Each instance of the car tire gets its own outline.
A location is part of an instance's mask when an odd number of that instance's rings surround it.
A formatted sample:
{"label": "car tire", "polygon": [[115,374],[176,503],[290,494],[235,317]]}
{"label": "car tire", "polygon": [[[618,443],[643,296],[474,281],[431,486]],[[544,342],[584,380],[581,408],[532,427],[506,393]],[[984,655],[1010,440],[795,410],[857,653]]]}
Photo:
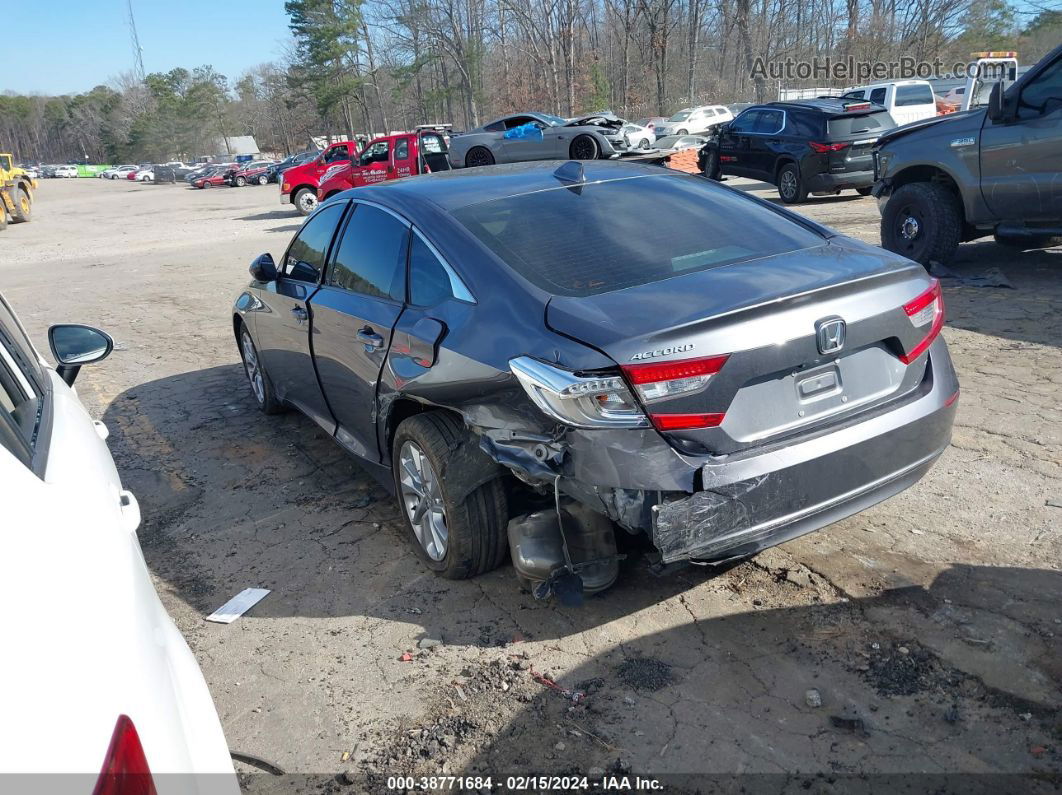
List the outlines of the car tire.
{"label": "car tire", "polygon": [[872,186],[868,187],[862,187],[856,189],[857,194],[864,197],[872,195]]}
{"label": "car tire", "polygon": [[315,192],[308,188],[301,188],[294,196],[292,202],[299,214],[305,216],[311,214],[318,204],[317,196]]}
{"label": "car tire", "polygon": [[256,181],[259,186],[265,186],[268,182],[268,177],[264,174],[257,177]]}
{"label": "car tire", "polygon": [[205,189],[212,187],[212,183],[205,181],[200,188]]}
{"label": "car tire", "polygon": [[646,138],[642,138],[639,143],[639,149],[646,150],[650,149],[650,141]]}
{"label": "car tire", "polygon": [[483,146],[476,146],[469,150],[465,156],[465,167],[480,167],[494,165],[496,161],[491,151]]}
{"label": "car tire", "polygon": [[716,181],[720,181],[721,176],[718,151],[714,148],[709,150],[705,153],[703,171],[703,176]]}
{"label": "car tire", "polygon": [[281,414],[285,409],[284,405],[277,399],[272,383],[262,364],[255,345],[245,324],[241,322],[239,326],[239,346],[241,358],[253,397],[260,411],[268,415]]}
{"label": "car tire", "polygon": [[246,184],[246,179],[242,176],[236,176],[234,182],[236,187],[244,187]]}
{"label": "car tire", "polygon": [[777,186],[780,198],[785,204],[794,204],[806,201],[808,194],[808,190],[801,177],[799,167],[794,163],[787,163],[778,171]]}
{"label": "car tire", "polygon": [[961,205],[956,195],[944,185],[931,182],[912,182],[897,188],[889,198],[882,212],[880,231],[882,247],[918,262],[928,268],[932,262],[948,264],[954,256],[962,237],[964,217]]}
{"label": "car tire", "polygon": [[688,130],[684,129],[681,129],[677,131],[676,135],[682,136],[685,135],[689,135]]}
{"label": "car tire", "polygon": [[[392,444],[392,460],[396,491],[402,515],[414,550],[428,568],[446,579],[464,579],[488,572],[500,565],[506,556],[508,511],[506,493],[502,479],[490,475],[492,469],[499,469],[479,447],[477,440],[454,414],[443,411],[430,411],[407,418],[397,427]],[[431,509],[418,510],[426,499],[431,501]],[[419,511],[421,517],[415,529],[414,520]]]}
{"label": "car tire", "polygon": [[996,234],[994,238],[997,244],[1020,251],[1044,249],[1062,245],[1062,236],[1045,235],[1015,236]]}
{"label": "car tire", "polygon": [[597,141],[591,136],[583,134],[576,137],[571,143],[569,149],[569,153],[570,159],[575,160],[589,161],[598,159],[600,155],[600,148]]}

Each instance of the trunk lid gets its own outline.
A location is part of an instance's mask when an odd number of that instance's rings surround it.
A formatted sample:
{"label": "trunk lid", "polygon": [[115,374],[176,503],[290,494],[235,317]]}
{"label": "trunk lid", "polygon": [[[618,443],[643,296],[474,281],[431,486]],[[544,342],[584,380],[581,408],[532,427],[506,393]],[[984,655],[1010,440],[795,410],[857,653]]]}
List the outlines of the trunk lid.
{"label": "trunk lid", "polygon": [[[687,452],[733,453],[798,432],[808,432],[911,393],[923,381],[925,357],[905,366],[898,355],[914,349],[924,335],[913,326],[902,306],[926,290],[931,283],[924,270],[881,250],[839,237],[819,246],[591,296],[550,298],[545,317],[550,328],[602,351],[620,365],[660,363],[728,354],[728,360],[699,392],[660,399],[646,406],[650,414],[725,414],[719,427],[665,432],[665,437]],[[837,353],[823,354],[819,347],[818,324],[837,317],[845,321],[845,341]]]}

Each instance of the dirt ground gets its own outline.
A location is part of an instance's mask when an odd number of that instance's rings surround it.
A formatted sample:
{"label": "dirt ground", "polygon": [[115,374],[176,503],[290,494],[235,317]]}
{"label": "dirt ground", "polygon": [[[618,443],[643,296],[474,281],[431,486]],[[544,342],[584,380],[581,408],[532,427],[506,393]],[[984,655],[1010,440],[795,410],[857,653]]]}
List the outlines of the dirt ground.
{"label": "dirt ground", "polygon": [[[110,360],[83,371],[77,384],[84,403],[109,426],[118,469],[144,511],[140,540],[163,600],[203,666],[231,748],[258,756],[297,776],[276,779],[239,764],[250,791],[387,791],[389,774],[493,775],[493,791],[503,791],[507,775],[591,773],[590,790],[604,774],[654,776],[674,791],[1046,791],[1058,785],[1062,762],[1062,249],[1017,254],[990,241],[964,245],[953,270],[969,278],[997,268],[1014,289],[974,287],[946,279],[947,339],[963,386],[952,446],[921,483],[884,504],[721,573],[693,567],[659,579],[632,553],[616,586],[576,610],[533,600],[507,566],[475,580],[449,583],[426,572],[411,552],[389,496],[310,421],[294,413],[268,419],[256,411],[240,367],[228,312],[253,256],[268,250],[277,258],[302,220],[279,202],[275,186],[204,190],[89,180],[42,182],[34,221],[0,233],[0,286],[43,351],[49,322],[78,321],[106,328],[119,343]],[[799,210],[847,234],[877,243],[879,218],[873,201],[853,194],[813,200]],[[251,613],[231,625],[209,624],[203,617],[249,585],[273,590]],[[763,185],[734,183],[774,198]]]}

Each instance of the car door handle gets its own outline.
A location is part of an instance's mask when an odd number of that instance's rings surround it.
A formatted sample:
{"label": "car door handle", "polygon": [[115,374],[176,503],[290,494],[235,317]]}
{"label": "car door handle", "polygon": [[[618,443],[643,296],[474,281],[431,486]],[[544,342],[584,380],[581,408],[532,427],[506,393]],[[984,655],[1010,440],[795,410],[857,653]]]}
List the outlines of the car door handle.
{"label": "car door handle", "polygon": [[304,308],[297,306],[291,308],[291,312],[299,323],[306,321],[308,317],[308,313]]}
{"label": "car door handle", "polygon": [[382,348],[384,343],[383,337],[375,333],[371,327],[364,327],[355,334],[358,341],[364,344],[369,348],[376,349]]}

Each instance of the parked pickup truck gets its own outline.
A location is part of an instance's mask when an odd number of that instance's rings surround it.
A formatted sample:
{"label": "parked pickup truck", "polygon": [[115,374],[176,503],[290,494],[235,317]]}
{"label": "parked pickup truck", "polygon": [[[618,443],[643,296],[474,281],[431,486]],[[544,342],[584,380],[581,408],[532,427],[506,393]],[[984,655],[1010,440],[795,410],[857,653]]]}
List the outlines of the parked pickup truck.
{"label": "parked pickup truck", "polygon": [[1062,72],[1062,46],[1057,47],[1006,90],[1001,82],[993,87],[988,106],[910,124],[882,134],[874,151],[875,181],[873,191],[881,209],[881,246],[928,266],[934,262],[944,265],[954,256],[960,243],[993,234],[999,243],[1027,249],[1048,247],[1062,243]]}
{"label": "parked pickup truck", "polygon": [[323,201],[340,192],[352,188],[419,174],[450,170],[446,143],[442,134],[434,130],[422,130],[417,132],[392,135],[377,138],[368,143],[355,161],[340,161],[329,167],[321,177],[317,195],[318,201]]}
{"label": "parked pickup truck", "polygon": [[280,185],[280,200],[282,204],[292,204],[301,215],[308,215],[316,208],[318,201],[318,189],[325,174],[335,167],[349,166],[358,156],[358,144],[352,140],[331,144],[315,158],[298,166],[294,166],[285,170],[278,181]]}

